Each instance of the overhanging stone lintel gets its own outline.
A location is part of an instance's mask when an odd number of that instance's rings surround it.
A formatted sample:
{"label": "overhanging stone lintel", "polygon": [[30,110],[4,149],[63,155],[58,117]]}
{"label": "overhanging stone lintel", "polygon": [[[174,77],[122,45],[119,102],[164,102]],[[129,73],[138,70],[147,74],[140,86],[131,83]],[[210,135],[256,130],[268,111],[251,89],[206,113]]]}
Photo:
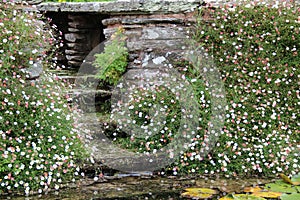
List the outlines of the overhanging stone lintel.
{"label": "overhanging stone lintel", "polygon": [[48,12],[94,12],[104,14],[128,14],[151,13],[187,13],[193,11],[198,8],[202,4],[203,0],[116,0],[118,1],[104,2],[87,2],[77,3],[73,2],[61,3],[50,3],[52,2],[37,4],[37,9],[41,11]]}

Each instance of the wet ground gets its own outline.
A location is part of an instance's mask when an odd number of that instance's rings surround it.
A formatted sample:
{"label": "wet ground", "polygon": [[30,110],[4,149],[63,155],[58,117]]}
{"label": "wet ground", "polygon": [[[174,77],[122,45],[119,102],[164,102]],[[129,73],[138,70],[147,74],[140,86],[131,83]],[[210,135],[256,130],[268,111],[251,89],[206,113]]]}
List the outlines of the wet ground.
{"label": "wet ground", "polygon": [[198,187],[213,188],[219,190],[220,194],[216,195],[214,199],[218,199],[222,196],[232,192],[239,193],[246,187],[260,185],[274,181],[273,179],[244,178],[229,179],[213,177],[191,177],[187,178],[175,177],[141,176],[128,176],[116,175],[102,178],[96,181],[92,179],[87,179],[76,184],[70,185],[66,188],[59,191],[50,192],[46,195],[38,195],[25,197],[19,196],[12,196],[0,197],[0,199],[25,200],[35,200],[39,199],[52,200],[103,200],[122,199],[126,200],[145,199],[167,200],[186,199],[180,196],[184,189],[188,187]]}

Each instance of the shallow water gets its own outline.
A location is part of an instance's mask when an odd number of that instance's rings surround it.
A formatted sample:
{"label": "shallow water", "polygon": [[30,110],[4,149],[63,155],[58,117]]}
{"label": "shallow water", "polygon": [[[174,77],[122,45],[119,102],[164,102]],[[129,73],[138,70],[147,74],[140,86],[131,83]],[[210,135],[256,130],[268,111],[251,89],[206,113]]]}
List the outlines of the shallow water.
{"label": "shallow water", "polygon": [[52,200],[102,200],[123,199],[127,200],[144,199],[157,199],[168,200],[187,199],[180,196],[184,189],[188,187],[198,187],[213,188],[219,190],[220,194],[215,196],[215,200],[228,193],[236,192],[237,193],[243,191],[244,187],[259,185],[274,181],[270,179],[259,179],[253,178],[249,179],[232,179],[201,177],[188,177],[190,178],[175,177],[139,176],[129,176],[129,177],[118,175],[119,176],[105,177],[96,181],[92,179],[86,179],[76,184],[70,185],[66,188],[59,191],[51,192],[45,195],[38,195],[25,197],[21,196],[8,196],[0,198],[1,199],[24,200],[35,200],[39,199]]}

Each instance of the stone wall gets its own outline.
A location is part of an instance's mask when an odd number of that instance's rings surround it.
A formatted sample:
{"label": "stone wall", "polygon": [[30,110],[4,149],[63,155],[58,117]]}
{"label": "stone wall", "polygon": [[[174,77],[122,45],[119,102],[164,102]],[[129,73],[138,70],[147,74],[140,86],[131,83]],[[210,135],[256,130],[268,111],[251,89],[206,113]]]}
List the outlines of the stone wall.
{"label": "stone wall", "polygon": [[67,31],[64,35],[66,46],[65,52],[66,58],[68,62],[68,66],[73,67],[80,66],[82,62],[85,58],[88,52],[89,52],[101,42],[105,39],[103,33],[103,28],[101,22],[103,16],[95,14],[87,13],[81,14],[73,13],[69,13],[68,16],[68,27]]}
{"label": "stone wall", "polygon": [[178,51],[181,51],[187,40],[187,33],[189,25],[194,21],[193,12],[182,14],[150,14],[128,15],[115,15],[108,19],[103,20],[103,24],[107,27],[103,30],[107,39],[120,27],[124,28],[124,33],[127,37],[127,45],[130,55],[129,63],[128,67],[127,78],[133,79],[145,77],[146,76],[159,68],[163,61],[167,60],[168,55],[170,55]]}
{"label": "stone wall", "polygon": [[[79,68],[82,62],[92,49],[105,40],[110,38],[111,34],[119,27],[123,27],[128,38],[127,44],[130,51],[131,58],[129,66],[133,68],[139,66],[144,58],[149,57],[150,53],[158,50],[166,52],[170,50],[174,51],[183,45],[182,44],[187,35],[186,31],[195,20],[193,15],[196,10],[203,5],[207,4],[213,7],[226,4],[237,4],[240,0],[113,0],[110,2],[95,2],[73,3],[42,3],[36,6],[38,10],[46,13],[46,16],[53,18],[53,23],[57,24],[59,29],[64,33],[65,45],[61,50],[62,51],[60,59],[68,68]],[[294,1],[298,4],[300,1]],[[293,0],[285,0],[288,2]]]}
{"label": "stone wall", "polygon": [[92,49],[105,40],[109,38],[118,27],[123,27],[128,38],[127,45],[130,52],[130,62],[129,67],[134,68],[142,65],[142,61],[152,53],[159,51],[163,52],[174,51],[182,46],[182,42],[186,39],[186,31],[190,24],[195,20],[193,14],[202,3],[201,0],[130,0],[120,0],[112,2],[96,2],[74,3],[42,3],[37,6],[38,10],[46,12],[46,16],[53,18],[53,23],[57,24],[59,29],[63,31],[65,42],[65,46],[62,50],[67,68],[79,68],[82,62]]}
{"label": "stone wall", "polygon": [[[112,94],[109,87],[98,87],[98,80],[93,77],[95,73],[95,68],[91,63],[93,62],[95,53],[100,53],[103,49],[103,44],[110,39],[111,35],[121,27],[127,37],[126,44],[129,51],[129,61],[125,78],[133,85],[141,83],[137,80],[159,74],[162,75],[161,67],[177,52],[180,52],[185,44],[188,35],[187,31],[195,21],[194,14],[202,4],[202,0],[117,0],[119,1],[107,2],[63,3],[44,3],[37,5],[37,9],[45,14],[47,17],[52,18],[52,22],[57,25],[58,29],[62,31],[64,40],[64,46],[61,50],[60,62],[65,65],[67,70],[57,72],[63,78],[69,80],[72,84],[75,80],[77,85],[84,85],[84,89],[75,87],[70,93],[73,94],[73,101],[80,101],[80,106],[86,113],[101,112],[102,108],[106,106],[106,102],[110,100]],[[75,70],[76,76],[72,75]]]}

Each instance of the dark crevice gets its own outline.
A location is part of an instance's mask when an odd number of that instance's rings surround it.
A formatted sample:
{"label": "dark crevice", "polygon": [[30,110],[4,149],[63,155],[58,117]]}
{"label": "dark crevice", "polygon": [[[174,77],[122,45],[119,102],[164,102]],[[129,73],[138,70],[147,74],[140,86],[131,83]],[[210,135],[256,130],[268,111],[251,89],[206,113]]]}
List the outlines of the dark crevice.
{"label": "dark crevice", "polygon": [[46,17],[51,19],[51,24],[55,24],[58,30],[62,33],[61,37],[62,37],[63,46],[57,51],[58,55],[58,64],[61,66],[65,66],[65,69],[74,70],[78,70],[86,56],[99,44],[105,40],[104,31],[105,27],[102,23],[102,20],[108,18],[108,16],[97,13],[76,12],[72,13],[62,12],[47,12],[45,15]]}

